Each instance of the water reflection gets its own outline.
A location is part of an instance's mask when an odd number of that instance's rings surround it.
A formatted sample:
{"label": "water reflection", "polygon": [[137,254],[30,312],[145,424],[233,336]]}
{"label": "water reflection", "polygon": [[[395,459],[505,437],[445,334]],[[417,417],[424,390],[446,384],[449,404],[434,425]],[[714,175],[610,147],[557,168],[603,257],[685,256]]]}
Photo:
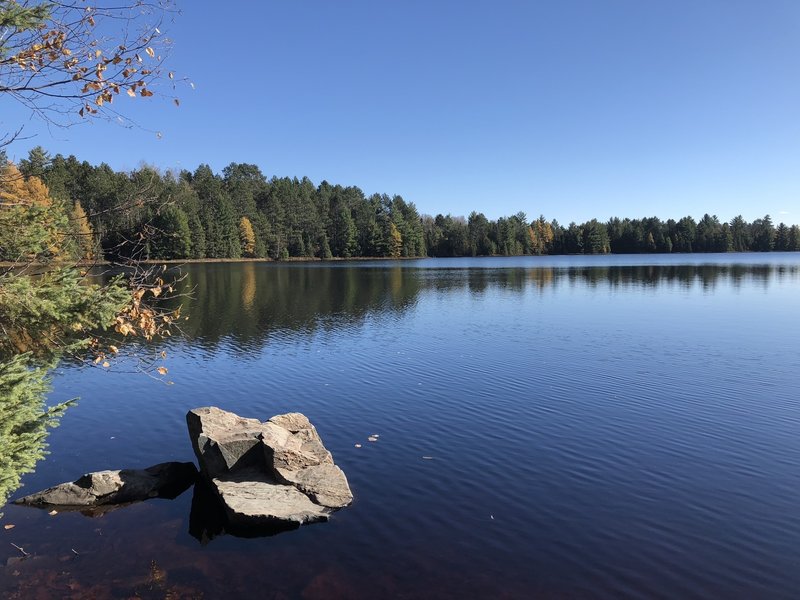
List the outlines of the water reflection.
{"label": "water reflection", "polygon": [[[38,557],[16,566],[20,577],[0,577],[0,595],[62,597],[68,585],[106,586],[108,597],[132,597],[146,587],[164,598],[170,585],[187,585],[186,597],[262,594],[265,588],[285,597],[399,597],[496,597],[499,580],[507,597],[622,597],[627,596],[794,597],[800,577],[792,567],[800,537],[796,523],[798,479],[796,301],[800,272],[798,265],[541,265],[536,259],[512,264],[499,259],[473,265],[467,261],[322,265],[230,264],[185,266],[192,297],[185,299],[185,337],[174,336],[168,364],[177,384],[143,395],[135,374],[115,388],[113,375],[69,372],[58,383],[73,383],[86,400],[52,440],[58,459],[39,464],[41,482],[63,481],[61,469],[96,469],[99,457],[116,463],[154,459],[167,450],[177,458],[187,449],[182,414],[199,403],[225,403],[241,413],[268,415],[295,409],[313,414],[353,483],[358,502],[332,524],[255,542],[228,536],[200,546],[225,531],[224,523],[204,509],[200,495],[138,505],[95,523],[76,515],[30,517],[6,510],[17,526],[9,536]],[[144,576],[155,559],[161,588]],[[354,447],[373,431],[381,434],[380,442]]]}
{"label": "water reflection", "polygon": [[191,315],[182,326],[183,334],[194,343],[210,349],[227,340],[233,340],[235,348],[250,349],[261,347],[274,335],[311,335],[320,330],[327,331],[357,326],[372,318],[400,317],[415,306],[422,295],[433,293],[481,295],[501,291],[521,294],[530,291],[541,293],[553,292],[564,286],[598,289],[665,288],[713,290],[719,286],[730,286],[735,289],[754,284],[766,288],[773,282],[779,283],[800,278],[800,265],[674,265],[514,268],[415,268],[389,263],[382,267],[351,266],[331,268],[301,265],[281,266],[258,263],[192,265],[184,268],[185,280],[184,314]]}
{"label": "water reflection", "polygon": [[194,265],[185,269],[185,291],[190,297],[184,304],[184,313],[191,316],[182,326],[183,333],[189,338],[205,346],[213,346],[229,336],[236,339],[239,347],[247,347],[253,342],[259,344],[274,333],[299,332],[310,333],[319,329],[359,324],[371,315],[390,312],[402,313],[414,304],[425,283],[410,272],[398,267],[383,270],[350,268],[334,269],[279,267],[251,263],[217,265]]}
{"label": "water reflection", "polygon": [[[261,263],[192,264],[181,269],[185,296],[172,302],[182,302],[189,319],[181,324],[182,334],[172,341],[212,349],[229,340],[233,351],[245,353],[262,348],[273,337],[309,336],[319,331],[331,331],[360,326],[369,318],[397,318],[413,308],[423,294],[468,294],[475,297],[499,291],[523,294],[530,290],[540,293],[553,292],[562,286],[612,289],[677,287],[682,290],[698,286],[709,292],[724,284],[735,289],[754,284],[766,288],[773,282],[780,283],[800,279],[800,264],[732,264],[509,268],[457,268],[421,268],[400,263],[384,263],[378,266],[277,265]],[[21,475],[30,471],[45,454],[47,428],[55,424],[64,405],[54,410],[45,407],[46,371],[16,371],[8,363],[0,373],[0,488],[0,506],[18,488]]]}

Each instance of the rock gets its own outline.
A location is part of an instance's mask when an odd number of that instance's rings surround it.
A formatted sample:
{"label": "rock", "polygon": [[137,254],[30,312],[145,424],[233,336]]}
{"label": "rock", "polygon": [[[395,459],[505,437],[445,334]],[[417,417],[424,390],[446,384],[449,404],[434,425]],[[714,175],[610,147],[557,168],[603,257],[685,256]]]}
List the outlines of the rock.
{"label": "rock", "polygon": [[227,519],[231,525],[260,527],[280,524],[292,527],[307,523],[327,520],[330,513],[351,503],[353,498],[345,475],[334,463],[330,452],[325,448],[315,427],[300,413],[289,413],[275,416],[263,423],[255,419],[246,419],[215,407],[192,409],[186,416],[193,447],[205,478],[224,506]]}
{"label": "rock", "polygon": [[299,432],[303,430],[308,430],[312,431],[315,438],[319,440],[319,437],[315,429],[306,416],[301,413],[285,413],[285,414],[273,416],[269,421],[293,433]]}
{"label": "rock", "polygon": [[320,464],[286,474],[285,477],[288,483],[292,483],[299,490],[306,494],[318,504],[331,508],[341,508],[350,504],[353,499],[346,477],[340,468],[333,464]]}
{"label": "rock", "polygon": [[63,483],[40,492],[16,500],[15,504],[52,507],[80,508],[136,502],[152,498],[175,498],[193,484],[197,475],[197,469],[193,463],[169,462],[138,470],[131,469],[94,472],[85,475],[73,482]]}
{"label": "rock", "polygon": [[243,471],[223,479],[211,480],[225,507],[229,522],[236,525],[268,526],[280,521],[298,526],[302,524],[328,520],[330,512],[325,507],[315,503],[305,494],[294,486],[279,484],[273,479],[257,471]]}
{"label": "rock", "polygon": [[[256,419],[244,419],[235,414],[212,407],[194,409],[187,413],[187,423],[193,448],[204,474],[212,478],[238,468],[244,468],[263,463],[263,451],[260,441],[260,435],[264,425]],[[289,433],[281,429],[287,438]]]}

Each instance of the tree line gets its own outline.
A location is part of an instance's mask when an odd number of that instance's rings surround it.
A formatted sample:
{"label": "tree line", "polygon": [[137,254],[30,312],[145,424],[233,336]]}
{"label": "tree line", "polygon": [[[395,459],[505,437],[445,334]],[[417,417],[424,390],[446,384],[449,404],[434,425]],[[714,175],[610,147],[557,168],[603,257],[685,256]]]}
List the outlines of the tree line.
{"label": "tree line", "polygon": [[[657,218],[594,220],[565,226],[541,216],[529,222],[524,212],[490,221],[483,213],[472,212],[467,218],[449,215],[420,215],[415,205],[398,195],[374,194],[368,196],[358,187],[329,184],[326,180],[316,186],[308,178],[266,177],[255,164],[231,163],[220,174],[203,164],[193,171],[165,172],[145,166],[130,172],[115,171],[106,164],[94,166],[73,156],[51,155],[37,146],[17,166],[22,179],[17,185],[35,186],[38,179],[46,185],[34,190],[38,199],[34,204],[43,223],[69,219],[74,240],[70,249],[52,249],[89,259],[130,257],[154,259],[255,258],[285,259],[303,257],[323,259],[361,257],[456,257],[463,256],[571,254],[778,251],[800,251],[800,227],[781,223],[775,226],[769,215],[748,223],[740,215],[725,223],[707,213],[699,222],[690,217],[664,221]],[[1,260],[15,260],[22,250],[17,243],[0,244]]]}

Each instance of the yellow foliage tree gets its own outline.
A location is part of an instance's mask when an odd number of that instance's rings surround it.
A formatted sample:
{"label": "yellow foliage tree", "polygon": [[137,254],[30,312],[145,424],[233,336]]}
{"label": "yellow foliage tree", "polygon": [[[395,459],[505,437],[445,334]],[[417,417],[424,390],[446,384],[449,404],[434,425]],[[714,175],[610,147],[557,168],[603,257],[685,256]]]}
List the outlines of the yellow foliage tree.
{"label": "yellow foliage tree", "polygon": [[400,258],[403,244],[402,235],[394,223],[390,223],[389,232],[389,250],[391,258]]}
{"label": "yellow foliage tree", "polygon": [[73,208],[73,214],[72,219],[74,234],[76,238],[76,245],[79,258],[83,260],[92,260],[95,256],[95,238],[93,229],[84,210],[78,201],[76,201]]}
{"label": "yellow foliage tree", "polygon": [[247,217],[242,217],[239,224],[239,231],[242,255],[246,257],[253,257],[255,253],[256,237],[251,222]]}
{"label": "yellow foliage tree", "polygon": [[541,216],[529,226],[529,234],[533,253],[539,255],[545,254],[549,251],[554,239],[554,233],[551,224],[545,220],[543,216]]}
{"label": "yellow foliage tree", "polygon": [[41,259],[49,259],[58,258],[62,250],[63,241],[68,224],[66,215],[62,208],[52,202],[47,186],[37,177],[25,178],[14,164],[8,163],[0,169],[0,260],[16,262],[29,260],[34,257]]}
{"label": "yellow foliage tree", "polygon": [[2,167],[0,178],[0,206],[7,208],[36,205],[48,207],[52,205],[47,188],[38,177],[25,178],[14,163],[8,163]]}

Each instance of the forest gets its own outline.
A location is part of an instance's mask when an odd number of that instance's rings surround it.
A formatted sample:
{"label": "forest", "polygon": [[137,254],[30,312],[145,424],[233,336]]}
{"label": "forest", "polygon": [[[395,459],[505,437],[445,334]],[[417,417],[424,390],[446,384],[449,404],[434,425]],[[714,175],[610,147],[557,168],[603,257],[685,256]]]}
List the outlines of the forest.
{"label": "forest", "polygon": [[[19,177],[6,176],[6,187],[27,185],[40,200],[31,207],[42,224],[69,223],[73,231],[69,239],[76,240],[69,249],[35,249],[36,254],[59,252],[88,260],[130,258],[158,260],[265,258],[280,260],[303,258],[508,256],[562,254],[733,252],[800,250],[800,226],[773,223],[769,215],[747,223],[740,215],[725,223],[707,213],[697,222],[691,217],[663,221],[655,217],[636,219],[614,217],[605,222],[595,219],[565,226],[541,216],[529,221],[524,212],[492,220],[477,212],[464,216],[420,214],[414,204],[397,195],[367,194],[357,187],[285,177],[267,178],[255,164],[230,163],[220,174],[203,164],[194,171],[165,172],[147,165],[130,172],[116,171],[104,163],[96,167],[73,156],[51,155],[38,146],[16,165],[8,164],[5,169],[18,169]],[[14,261],[25,255],[24,241],[13,237],[0,244],[0,261]]]}

